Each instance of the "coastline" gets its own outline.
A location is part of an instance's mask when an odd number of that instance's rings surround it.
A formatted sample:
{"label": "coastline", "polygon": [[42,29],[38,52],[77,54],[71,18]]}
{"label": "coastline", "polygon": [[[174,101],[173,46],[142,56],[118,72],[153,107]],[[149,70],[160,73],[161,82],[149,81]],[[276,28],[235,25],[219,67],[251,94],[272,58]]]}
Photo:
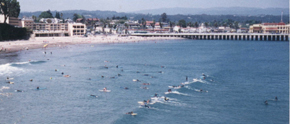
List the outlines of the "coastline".
{"label": "coastline", "polygon": [[0,54],[7,53],[16,52],[25,50],[34,49],[44,48],[44,45],[48,44],[47,45],[46,47],[62,47],[67,45],[82,44],[103,44],[120,43],[124,43],[135,42],[144,41],[165,40],[183,39],[185,38],[171,37],[142,37],[134,36],[122,37],[118,37],[118,35],[107,35],[109,36],[101,35],[97,35],[99,36],[79,37],[42,37],[30,38],[29,40],[25,40],[7,41],[0,42]]}

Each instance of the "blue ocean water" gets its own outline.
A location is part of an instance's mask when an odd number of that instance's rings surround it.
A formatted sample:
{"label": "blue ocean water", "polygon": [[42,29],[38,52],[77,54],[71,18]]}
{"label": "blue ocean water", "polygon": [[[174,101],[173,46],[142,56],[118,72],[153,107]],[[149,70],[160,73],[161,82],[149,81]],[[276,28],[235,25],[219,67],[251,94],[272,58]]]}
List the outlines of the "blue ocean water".
{"label": "blue ocean water", "polygon": [[[0,62],[0,123],[7,124],[13,123],[26,124],[52,123],[87,124],[141,124],[145,123],[172,124],[176,123],[191,124],[245,124],[262,124],[269,123],[282,124],[289,123],[289,42],[265,41],[197,40],[165,40],[161,41],[149,41],[120,44],[93,44],[77,45],[44,49],[37,49],[1,55]],[[138,101],[148,100],[152,99],[147,108],[139,105]],[[179,88],[171,88],[172,92],[168,93],[169,86],[179,86],[182,82],[186,86]],[[136,117],[124,113],[132,111],[138,114]],[[11,80],[14,84],[7,83],[6,77],[15,78]],[[100,92],[105,87],[112,92]],[[155,92],[159,95],[160,99],[154,97]],[[163,101],[165,95],[170,101]],[[14,92],[19,89],[24,92]],[[263,104],[267,99],[268,105]],[[70,77],[63,77],[63,75],[70,75]],[[142,85],[147,82],[151,85]],[[203,80],[202,73],[206,75]],[[139,82],[132,81],[137,78]],[[35,89],[40,86],[40,90]],[[141,88],[146,86],[148,89]],[[91,94],[99,97],[90,96]],[[277,96],[278,100],[273,99]]]}

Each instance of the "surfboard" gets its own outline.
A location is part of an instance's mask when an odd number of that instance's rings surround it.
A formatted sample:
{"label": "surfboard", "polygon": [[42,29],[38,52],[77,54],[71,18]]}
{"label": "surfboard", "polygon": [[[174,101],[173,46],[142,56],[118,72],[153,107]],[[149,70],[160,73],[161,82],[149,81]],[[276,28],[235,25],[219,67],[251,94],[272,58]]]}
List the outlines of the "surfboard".
{"label": "surfboard", "polygon": [[8,80],[13,80],[15,78],[8,78],[10,79],[5,79]]}
{"label": "surfboard", "polygon": [[37,89],[32,89],[35,90],[43,90],[47,88],[45,87]]}
{"label": "surfboard", "polygon": [[99,96],[93,95],[89,95],[88,96],[93,97],[97,97]]}
{"label": "surfboard", "polygon": [[168,94],[172,92],[166,92],[163,94]]}
{"label": "surfboard", "polygon": [[101,90],[98,91],[103,92],[111,92],[111,90],[105,90],[107,91]]}
{"label": "surfboard", "polygon": [[139,87],[142,89],[150,89],[147,87]]}
{"label": "surfboard", "polygon": [[133,79],[134,82],[140,81],[137,79]]}
{"label": "surfboard", "polygon": [[144,102],[142,101],[138,101],[138,104],[143,105],[144,105]]}
{"label": "surfboard", "polygon": [[10,84],[14,84],[14,82],[7,82]]}
{"label": "surfboard", "polygon": [[48,44],[46,44],[43,46],[44,48],[48,46]]}
{"label": "surfboard", "polygon": [[137,115],[137,113],[133,113],[130,115],[135,116]]}

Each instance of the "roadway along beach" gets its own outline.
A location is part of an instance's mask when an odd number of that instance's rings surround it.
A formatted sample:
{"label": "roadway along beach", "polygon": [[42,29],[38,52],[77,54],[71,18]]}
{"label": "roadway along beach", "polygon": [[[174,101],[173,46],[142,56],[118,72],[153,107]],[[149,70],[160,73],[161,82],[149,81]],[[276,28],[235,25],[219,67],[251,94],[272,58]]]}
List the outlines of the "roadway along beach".
{"label": "roadway along beach", "polygon": [[116,35],[111,35],[107,36],[103,35],[98,35],[100,36],[79,37],[42,37],[30,38],[29,40],[25,40],[9,41],[0,42],[0,53],[13,52],[17,52],[17,51],[33,49],[42,48],[45,46],[43,45],[49,44],[45,47],[62,47],[66,45],[81,44],[104,44],[109,43],[107,44],[116,43],[120,43],[137,42],[141,41],[168,40],[179,39],[183,39],[185,38],[171,37],[139,37],[135,36],[123,37],[119,37]]}

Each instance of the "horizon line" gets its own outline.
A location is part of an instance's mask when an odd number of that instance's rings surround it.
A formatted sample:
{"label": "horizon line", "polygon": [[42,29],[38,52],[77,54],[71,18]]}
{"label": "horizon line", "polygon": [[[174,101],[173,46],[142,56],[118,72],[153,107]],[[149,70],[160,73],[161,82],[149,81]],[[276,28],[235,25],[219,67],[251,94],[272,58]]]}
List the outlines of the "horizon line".
{"label": "horizon line", "polygon": [[[195,8],[181,7],[177,7],[165,8],[149,9],[138,10],[132,11],[125,11],[127,12],[123,11],[109,10],[93,10],[77,9],[61,10],[53,10],[49,9],[47,10],[54,11],[69,11],[76,10],[91,11],[111,11],[121,13],[132,13],[140,11],[152,10],[163,9],[181,8],[186,9],[204,9],[219,8],[249,8],[264,9],[274,9],[272,8],[277,9],[289,9],[289,7],[287,8],[271,7],[264,8],[260,7],[241,7],[235,6],[237,7],[232,6],[234,7],[218,7],[202,8]],[[42,11],[40,12],[48,11],[46,10],[39,10],[35,11],[22,11],[25,12],[37,12]]]}

